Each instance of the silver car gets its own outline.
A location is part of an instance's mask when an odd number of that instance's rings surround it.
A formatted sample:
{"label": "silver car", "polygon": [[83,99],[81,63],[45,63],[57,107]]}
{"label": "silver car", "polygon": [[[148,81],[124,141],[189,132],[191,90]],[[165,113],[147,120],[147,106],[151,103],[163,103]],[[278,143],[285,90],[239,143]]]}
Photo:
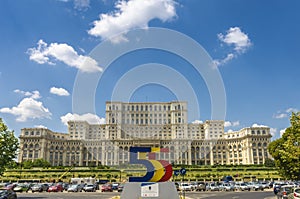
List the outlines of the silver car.
{"label": "silver car", "polygon": [[67,190],[69,192],[78,192],[79,190],[79,185],[77,184],[73,184],[72,186],[71,184]]}
{"label": "silver car", "polygon": [[95,192],[96,190],[95,191],[95,186],[92,184],[86,184],[83,188],[84,191],[87,192]]}

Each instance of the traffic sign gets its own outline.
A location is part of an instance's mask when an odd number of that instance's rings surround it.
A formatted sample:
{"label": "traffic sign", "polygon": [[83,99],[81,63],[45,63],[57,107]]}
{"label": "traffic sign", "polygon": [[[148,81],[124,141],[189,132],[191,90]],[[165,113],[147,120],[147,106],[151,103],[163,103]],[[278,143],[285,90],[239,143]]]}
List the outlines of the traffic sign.
{"label": "traffic sign", "polygon": [[186,169],[185,168],[181,168],[180,170],[180,174],[183,175],[187,174],[186,173]]}

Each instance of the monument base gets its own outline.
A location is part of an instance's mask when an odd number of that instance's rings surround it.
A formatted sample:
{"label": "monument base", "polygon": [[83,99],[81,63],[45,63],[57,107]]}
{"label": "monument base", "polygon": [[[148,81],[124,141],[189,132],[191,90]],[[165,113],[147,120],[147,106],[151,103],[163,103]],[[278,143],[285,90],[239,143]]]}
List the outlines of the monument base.
{"label": "monument base", "polygon": [[168,199],[166,198],[175,199],[179,199],[179,197],[175,184],[172,182],[126,182],[120,197],[120,199]]}

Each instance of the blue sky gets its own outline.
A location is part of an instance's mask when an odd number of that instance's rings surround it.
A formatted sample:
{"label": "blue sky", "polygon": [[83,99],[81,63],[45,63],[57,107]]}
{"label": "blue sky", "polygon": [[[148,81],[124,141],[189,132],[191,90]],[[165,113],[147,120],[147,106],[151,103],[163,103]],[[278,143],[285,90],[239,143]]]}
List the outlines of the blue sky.
{"label": "blue sky", "polygon": [[[74,118],[87,119],[91,122],[102,121],[105,116],[105,101],[112,99],[112,90],[124,74],[138,66],[150,63],[160,63],[176,71],[189,82],[197,97],[200,111],[199,118],[193,112],[197,107],[189,107],[189,122],[211,119],[211,95],[203,78],[188,62],[169,52],[155,49],[145,49],[131,52],[119,57],[105,71],[97,58],[90,54],[100,43],[109,42],[114,48],[132,42],[128,34],[140,27],[145,31],[152,27],[159,27],[179,32],[192,39],[204,48],[217,68],[213,69],[221,75],[226,95],[226,130],[235,130],[254,125],[265,125],[270,127],[275,139],[289,126],[289,117],[292,111],[298,111],[300,106],[299,78],[300,48],[300,2],[296,0],[268,0],[264,1],[218,0],[144,0],[111,1],[105,0],[47,0],[39,1],[33,0],[21,1],[1,0],[0,7],[0,116],[18,136],[21,128],[28,127],[43,126],[57,132],[67,132],[66,121]],[[79,74],[101,74],[101,79],[96,87],[95,96],[94,112],[87,110],[74,113],[74,87]],[[130,101],[170,101],[178,98],[172,89],[162,85],[149,83],[144,85],[137,85],[137,89],[131,95]],[[153,65],[153,72],[161,74],[160,68]],[[175,77],[166,74],[170,81],[176,82]],[[136,78],[144,79],[150,75],[146,73]]]}

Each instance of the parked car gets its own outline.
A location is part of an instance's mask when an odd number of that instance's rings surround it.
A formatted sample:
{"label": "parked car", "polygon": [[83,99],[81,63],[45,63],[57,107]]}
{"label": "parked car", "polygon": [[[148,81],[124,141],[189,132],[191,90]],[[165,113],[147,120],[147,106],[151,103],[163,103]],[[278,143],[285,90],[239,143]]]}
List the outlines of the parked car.
{"label": "parked car", "polygon": [[248,184],[248,188],[251,190],[256,190],[254,191],[262,190],[263,192],[264,189],[261,183],[257,182],[249,182]]}
{"label": "parked car", "polygon": [[62,185],[57,183],[58,184],[55,184],[51,186],[48,188],[48,192],[62,192],[63,190],[63,189]]}
{"label": "parked car", "polygon": [[94,185],[92,184],[86,184],[83,188],[84,191],[87,192],[95,192],[96,190]]}
{"label": "parked car", "polygon": [[82,184],[78,184],[78,188],[79,192],[82,192],[85,185],[86,184],[80,183]]}
{"label": "parked car", "polygon": [[8,184],[4,186],[6,188],[4,189],[9,189],[13,190],[17,185],[17,184],[12,183],[14,184]]}
{"label": "parked car", "polygon": [[69,184],[67,183],[62,183],[62,186],[65,191],[67,191],[68,187],[69,189]]}
{"label": "parked car", "polygon": [[11,189],[7,189],[3,188],[5,189],[0,189],[0,199],[17,199],[17,194]]}
{"label": "parked car", "polygon": [[294,199],[300,199],[300,188],[295,188],[294,193],[293,192]]}
{"label": "parked car", "polygon": [[288,185],[285,183],[274,183],[273,187],[273,191],[276,196],[280,190],[280,187],[283,186]]}
{"label": "parked car", "polygon": [[122,184],[119,184],[117,191],[120,192],[122,192],[125,185],[126,184],[120,183]]}
{"label": "parked car", "polygon": [[263,188],[264,189],[268,189],[269,187],[269,183],[267,182],[261,182],[261,184]]}
{"label": "parked car", "polygon": [[47,183],[42,183],[43,192],[44,191],[48,191],[48,188],[51,186]]}
{"label": "parked car", "polygon": [[237,182],[235,185],[235,190],[243,191],[247,191],[245,190],[250,191],[250,189],[247,184],[248,183],[242,182]]}
{"label": "parked car", "polygon": [[118,183],[113,183],[112,185],[112,189],[115,190],[117,190],[119,185]]}
{"label": "parked car", "polygon": [[206,191],[206,183],[204,182],[197,182],[196,191]]}
{"label": "parked car", "polygon": [[174,183],[177,191],[180,191],[179,183],[177,182]]}
{"label": "parked car", "polygon": [[208,183],[207,190],[210,191],[219,191],[219,186],[215,183],[210,183],[209,185]]}
{"label": "parked car", "polygon": [[277,198],[280,199],[287,199],[289,194],[293,193],[294,189],[294,186],[292,185],[283,185],[285,186],[281,186],[279,192],[277,194]]}
{"label": "parked car", "polygon": [[79,192],[80,190],[79,185],[77,184],[72,184],[74,185],[70,185],[67,190],[69,192]]}
{"label": "parked car", "polygon": [[219,188],[220,191],[234,191],[234,186],[232,184],[228,183],[224,183],[220,185]]}
{"label": "parked car", "polygon": [[43,189],[42,184],[35,184],[31,187],[31,191],[34,193],[35,192],[41,192],[45,190]]}
{"label": "parked car", "polygon": [[13,188],[13,191],[16,192],[28,192],[29,188],[30,190],[30,185],[28,184],[19,184]]}
{"label": "parked car", "polygon": [[192,191],[192,186],[190,184],[186,183],[182,183],[179,185],[179,189],[182,191]]}
{"label": "parked car", "polygon": [[103,186],[102,184],[101,191],[102,192],[112,192],[113,190],[112,189],[112,185],[110,184],[104,184]]}

